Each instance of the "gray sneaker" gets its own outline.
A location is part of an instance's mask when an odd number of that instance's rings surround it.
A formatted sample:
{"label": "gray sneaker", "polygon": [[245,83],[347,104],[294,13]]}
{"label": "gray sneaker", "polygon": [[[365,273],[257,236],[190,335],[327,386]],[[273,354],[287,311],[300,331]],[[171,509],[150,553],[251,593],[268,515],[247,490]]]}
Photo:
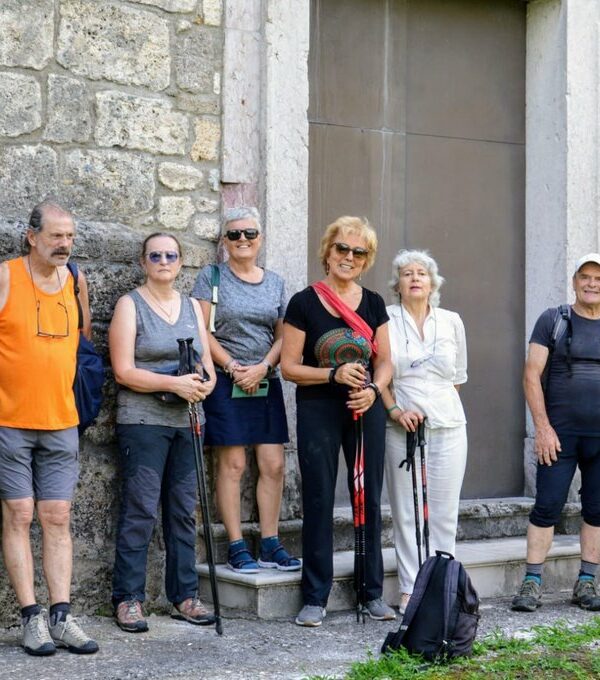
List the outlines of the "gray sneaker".
{"label": "gray sneaker", "polygon": [[541,585],[536,579],[525,579],[522,583],[519,593],[513,598],[511,608],[512,610],[517,611],[532,612],[541,606]]}
{"label": "gray sneaker", "polygon": [[372,619],[381,621],[386,620],[392,620],[396,619],[396,615],[393,609],[384,602],[382,598],[377,598],[366,603],[365,607],[365,611]]}
{"label": "gray sneaker", "polygon": [[582,609],[592,611],[600,611],[600,593],[594,579],[590,578],[579,578],[574,587],[573,594],[571,602],[580,606]]}
{"label": "gray sneaker", "polygon": [[92,654],[98,651],[99,648],[96,642],[86,635],[71,614],[67,614],[65,620],[58,621],[55,625],[49,625],[49,632],[54,642],[57,647],[66,647],[69,652],[79,654]]}
{"label": "gray sneaker", "polygon": [[321,625],[323,620],[326,616],[326,612],[325,608],[315,605],[304,605],[302,609],[297,616],[294,622],[298,625],[308,627],[317,627]]}
{"label": "gray sneaker", "polygon": [[21,644],[26,652],[31,655],[38,656],[47,656],[56,653],[56,647],[50,635],[45,610],[41,610],[39,614],[30,617],[27,623],[22,626],[23,635]]}

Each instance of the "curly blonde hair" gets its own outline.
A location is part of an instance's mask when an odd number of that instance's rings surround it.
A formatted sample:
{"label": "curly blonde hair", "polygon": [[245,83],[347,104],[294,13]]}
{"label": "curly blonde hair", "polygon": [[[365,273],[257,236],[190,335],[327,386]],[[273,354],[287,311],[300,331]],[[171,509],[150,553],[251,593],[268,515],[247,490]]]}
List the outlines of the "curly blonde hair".
{"label": "curly blonde hair", "polygon": [[361,238],[365,241],[368,252],[362,272],[365,272],[372,266],[375,260],[378,243],[377,234],[366,218],[362,218],[353,216],[341,216],[332,223],[327,226],[321,239],[318,255],[324,270],[327,272],[327,261],[331,248],[336,241],[346,235],[355,235]]}

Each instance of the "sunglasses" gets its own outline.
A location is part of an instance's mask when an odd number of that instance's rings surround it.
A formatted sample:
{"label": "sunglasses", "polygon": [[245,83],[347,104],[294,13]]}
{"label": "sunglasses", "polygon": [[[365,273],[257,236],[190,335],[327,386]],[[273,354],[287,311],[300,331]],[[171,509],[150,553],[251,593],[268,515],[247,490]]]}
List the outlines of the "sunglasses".
{"label": "sunglasses", "polygon": [[154,264],[160,263],[164,257],[167,263],[171,264],[176,262],[179,258],[179,254],[175,251],[152,251],[146,255],[148,260]]}
{"label": "sunglasses", "polygon": [[350,252],[352,252],[354,258],[358,260],[364,260],[369,253],[368,249],[358,247],[352,248],[348,245],[340,242],[336,242],[333,244],[337,253],[341,255],[346,255]]}
{"label": "sunglasses", "polygon": [[48,332],[41,329],[40,324],[40,308],[41,304],[39,300],[36,300],[36,309],[37,331],[36,335],[40,337],[57,338],[64,338],[69,337],[69,317],[67,309],[65,304],[58,302],[58,306],[65,312],[66,327],[65,333]]}
{"label": "sunglasses", "polygon": [[247,240],[253,240],[257,238],[259,234],[258,229],[249,228],[240,230],[236,229],[228,230],[224,235],[228,240],[232,241],[236,241],[240,239],[242,234],[244,235]]}

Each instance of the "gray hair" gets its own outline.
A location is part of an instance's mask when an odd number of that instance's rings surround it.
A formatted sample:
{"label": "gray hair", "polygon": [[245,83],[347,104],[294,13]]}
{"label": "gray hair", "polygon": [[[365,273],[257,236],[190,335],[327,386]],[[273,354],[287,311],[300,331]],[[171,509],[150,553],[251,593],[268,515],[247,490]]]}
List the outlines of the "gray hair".
{"label": "gray hair", "polygon": [[[50,211],[52,211],[66,216],[73,217],[71,213],[60,205],[52,198],[47,198],[34,206],[30,215],[26,229],[38,234],[42,231],[45,214]],[[30,252],[30,245],[25,235],[23,242],[22,248],[25,253]]]}
{"label": "gray hair", "polygon": [[439,306],[440,300],[440,288],[446,280],[439,273],[437,263],[426,250],[418,250],[400,250],[395,257],[392,264],[393,269],[392,278],[389,283],[390,288],[400,296],[398,289],[400,269],[410,264],[415,263],[422,265],[427,271],[430,277],[432,289],[429,298],[429,304],[433,307]]}
{"label": "gray hair", "polygon": [[226,210],[223,216],[222,223],[222,233],[225,233],[229,224],[239,220],[252,220],[254,221],[259,232],[262,231],[259,212],[255,207],[241,206]]}

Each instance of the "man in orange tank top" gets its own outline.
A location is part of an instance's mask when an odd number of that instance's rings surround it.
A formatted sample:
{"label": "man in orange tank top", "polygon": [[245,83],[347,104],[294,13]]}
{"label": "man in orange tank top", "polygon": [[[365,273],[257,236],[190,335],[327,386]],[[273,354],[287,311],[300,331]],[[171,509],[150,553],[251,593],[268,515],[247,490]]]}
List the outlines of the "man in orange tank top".
{"label": "man in orange tank top", "polygon": [[[70,593],[72,566],[72,544],[70,532],[71,501],[78,476],[78,416],[74,400],[73,387],[79,338],[78,315],[73,278],[66,267],[75,238],[75,223],[70,213],[51,201],[44,201],[33,209],[27,230],[24,256],[0,263],[0,494],[3,523],[2,547],[5,565],[21,609],[23,632],[22,645],[29,654],[44,656],[53,654],[58,646],[66,647],[71,653],[88,654],[98,651],[97,643],[87,636],[70,613]],[[49,618],[36,601],[30,535],[35,506],[43,536],[43,568],[50,598]],[[80,297],[84,319],[83,332],[89,337],[91,329],[86,279],[79,273]]]}

